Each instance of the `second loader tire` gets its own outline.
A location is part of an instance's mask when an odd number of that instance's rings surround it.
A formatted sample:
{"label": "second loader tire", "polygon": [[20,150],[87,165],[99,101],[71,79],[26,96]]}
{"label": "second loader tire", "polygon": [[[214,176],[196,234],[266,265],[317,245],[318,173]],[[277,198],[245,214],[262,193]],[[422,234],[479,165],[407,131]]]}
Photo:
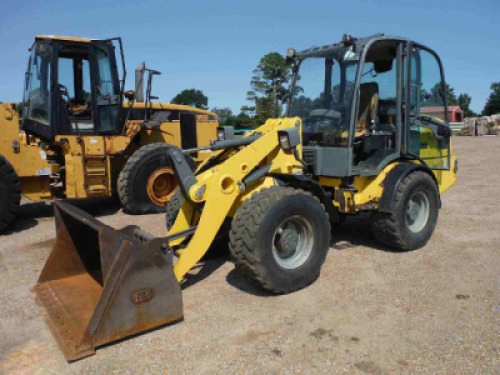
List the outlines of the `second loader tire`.
{"label": "second loader tire", "polygon": [[0,155],[0,233],[4,231],[11,223],[17,214],[21,198],[21,185],[19,177],[10,163],[4,156]]}
{"label": "second loader tire", "polygon": [[317,198],[307,192],[289,187],[272,187],[255,193],[241,205],[232,222],[230,234],[230,252],[236,267],[241,272],[254,283],[272,293],[278,294],[289,293],[304,288],[314,282],[318,277],[330,245],[330,222],[327,214]]}
{"label": "second loader tire", "polygon": [[[143,146],[135,151],[132,155],[126,162],[120,173],[117,186],[118,190],[118,195],[121,203],[127,213],[140,214],[164,212],[177,186],[177,182],[168,156],[169,152],[177,147],[169,144],[161,143],[154,143]],[[191,165],[194,170],[194,162],[190,159]]]}
{"label": "second loader tire", "polygon": [[424,172],[416,171],[404,178],[397,188],[395,196],[395,204],[393,213],[375,212],[372,215],[371,228],[374,236],[379,242],[396,250],[403,251],[415,250],[422,247],[428,242],[432,235],[436,226],[439,214],[439,191],[435,182],[431,176]]}

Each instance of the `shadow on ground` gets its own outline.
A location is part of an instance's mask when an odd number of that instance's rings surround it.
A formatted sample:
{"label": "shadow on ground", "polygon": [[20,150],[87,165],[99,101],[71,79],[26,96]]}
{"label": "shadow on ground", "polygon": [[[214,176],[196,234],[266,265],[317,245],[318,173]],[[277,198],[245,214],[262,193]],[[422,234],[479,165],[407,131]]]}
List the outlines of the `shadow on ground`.
{"label": "shadow on ground", "polygon": [[[346,218],[341,224],[332,230],[332,237],[330,251],[346,251],[350,249],[362,246],[377,250],[395,254],[404,254],[405,252],[399,251],[383,245],[378,242],[372,234],[370,226],[370,218],[369,214],[360,214],[359,216]],[[274,295],[253,284],[243,275],[234,268],[226,277],[226,281],[232,286],[246,293],[262,297],[269,297]]]}
{"label": "shadow on ground", "polygon": [[[37,226],[40,219],[49,218],[53,217],[54,214],[53,203],[43,202],[24,202],[19,208],[18,215],[8,229],[2,234],[7,235],[24,231]],[[67,200],[67,202],[80,208],[94,216],[99,217],[112,215],[118,212],[121,207],[119,201],[114,198],[107,197],[105,198],[93,198],[82,200]]]}
{"label": "shadow on ground", "polygon": [[406,251],[399,251],[384,245],[378,242],[373,235],[370,226],[370,217],[369,213],[363,213],[353,217],[347,217],[342,224],[332,230],[331,237],[331,250],[336,250],[340,251],[359,246],[365,246],[376,250],[398,254],[404,254]]}
{"label": "shadow on ground", "polygon": [[190,270],[190,272],[186,275],[186,279],[181,286],[183,290],[192,286],[199,282],[204,280],[229,260],[229,256],[227,254],[226,256],[212,257],[202,259],[202,261]]}

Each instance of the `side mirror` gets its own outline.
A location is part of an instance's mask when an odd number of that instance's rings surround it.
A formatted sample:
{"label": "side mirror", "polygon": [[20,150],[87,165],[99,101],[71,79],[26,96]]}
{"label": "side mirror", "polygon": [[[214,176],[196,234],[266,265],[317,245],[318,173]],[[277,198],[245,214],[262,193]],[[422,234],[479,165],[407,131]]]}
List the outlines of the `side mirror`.
{"label": "side mirror", "polygon": [[129,90],[125,92],[124,91],[124,95],[129,101],[133,101],[134,100],[136,96],[136,92],[133,90]]}

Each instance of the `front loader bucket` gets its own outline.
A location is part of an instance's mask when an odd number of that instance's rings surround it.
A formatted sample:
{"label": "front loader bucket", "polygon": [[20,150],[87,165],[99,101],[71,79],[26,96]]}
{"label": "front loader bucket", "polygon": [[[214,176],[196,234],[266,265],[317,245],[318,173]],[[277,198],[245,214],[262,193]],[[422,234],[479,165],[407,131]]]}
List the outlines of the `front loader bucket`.
{"label": "front loader bucket", "polygon": [[43,269],[37,284],[34,289],[37,295],[37,301],[45,310],[46,321],[67,361],[75,360],[94,354],[96,347],[181,319],[183,315],[181,289],[173,273],[173,258],[171,254],[162,252],[162,239],[146,241],[137,227],[131,226],[119,230],[115,230],[103,224],[88,214],[64,202],[55,202],[56,231],[57,235],[55,245]]}

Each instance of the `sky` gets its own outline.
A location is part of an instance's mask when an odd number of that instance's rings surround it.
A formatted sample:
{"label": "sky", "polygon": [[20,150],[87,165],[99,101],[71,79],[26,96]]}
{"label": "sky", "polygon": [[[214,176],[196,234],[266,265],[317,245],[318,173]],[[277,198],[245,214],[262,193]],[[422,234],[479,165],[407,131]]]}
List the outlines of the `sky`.
{"label": "sky", "polygon": [[0,37],[2,41],[0,52],[0,102],[21,102],[24,77],[28,59],[28,49],[37,34],[75,36],[102,39],[119,36],[123,39],[128,75],[126,89],[134,89],[134,69],[144,60],[149,68],[161,71],[163,75],[155,77],[153,92],[163,102],[168,102],[180,91],[187,88],[200,89],[209,99],[208,107],[229,107],[237,114],[241,106],[250,104],[246,99],[252,73],[262,56],[270,52],[284,53],[289,46],[299,50],[340,41],[344,32],[360,37],[380,32],[410,38],[437,51],[443,62],[447,81],[457,93],[468,92],[472,97],[471,108],[477,112],[481,111],[490,92],[491,82],[500,81],[500,35],[499,28],[500,0],[424,0],[414,1],[352,0],[346,1],[322,0],[284,1],[264,0],[177,1],[159,0],[129,1],[86,0],[82,2],[45,0],[3,0],[0,15]]}

